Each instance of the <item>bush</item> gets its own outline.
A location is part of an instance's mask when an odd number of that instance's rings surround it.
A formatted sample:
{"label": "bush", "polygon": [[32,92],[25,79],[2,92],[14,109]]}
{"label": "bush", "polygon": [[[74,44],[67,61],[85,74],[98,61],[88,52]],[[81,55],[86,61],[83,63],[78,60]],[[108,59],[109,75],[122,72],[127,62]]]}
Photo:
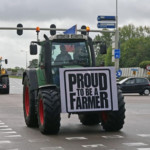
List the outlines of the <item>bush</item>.
{"label": "bush", "polygon": [[139,64],[139,68],[140,67],[144,69],[146,69],[146,66],[149,65],[150,65],[150,61],[143,61]]}

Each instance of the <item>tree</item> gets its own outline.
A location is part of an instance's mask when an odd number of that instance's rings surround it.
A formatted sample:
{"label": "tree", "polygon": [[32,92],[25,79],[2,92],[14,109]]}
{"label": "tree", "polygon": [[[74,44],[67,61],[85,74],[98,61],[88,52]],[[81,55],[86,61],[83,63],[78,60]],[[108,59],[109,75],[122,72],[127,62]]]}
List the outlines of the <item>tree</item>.
{"label": "tree", "polygon": [[146,66],[149,65],[150,65],[150,61],[143,61],[139,64],[139,68],[140,67],[144,69],[146,69]]}
{"label": "tree", "polygon": [[121,54],[120,63],[120,67],[135,67],[139,66],[139,63],[146,60],[150,60],[150,38],[148,37],[141,37],[139,38],[131,38],[127,41],[122,44],[121,45]]}
{"label": "tree", "polygon": [[[94,39],[94,41],[102,41],[106,42],[106,46],[107,48],[111,46],[112,40],[112,35],[114,34],[110,33],[102,33],[97,35],[96,35]],[[99,53],[99,49],[96,48],[101,46],[98,44],[95,46],[93,47],[95,47],[96,61],[96,66],[100,66],[101,61],[102,62],[105,62],[105,58],[106,54],[103,55]],[[109,30],[107,29],[102,29],[105,30]]]}
{"label": "tree", "polygon": [[112,48],[110,46],[107,50],[107,54],[105,58],[105,66],[114,66],[114,63],[112,61]]}

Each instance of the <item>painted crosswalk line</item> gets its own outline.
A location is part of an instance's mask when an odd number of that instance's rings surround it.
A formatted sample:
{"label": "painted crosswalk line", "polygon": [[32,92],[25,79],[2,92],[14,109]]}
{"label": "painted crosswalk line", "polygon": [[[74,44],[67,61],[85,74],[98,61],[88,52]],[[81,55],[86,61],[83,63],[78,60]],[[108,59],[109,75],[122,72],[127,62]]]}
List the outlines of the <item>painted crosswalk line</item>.
{"label": "painted crosswalk line", "polygon": [[87,148],[92,148],[103,147],[107,147],[102,144],[94,144],[92,145],[82,145],[82,147]]}
{"label": "painted crosswalk line", "polygon": [[118,135],[112,135],[110,136],[102,136],[103,138],[110,139],[123,138],[125,137]]}
{"label": "painted crosswalk line", "polygon": [[68,137],[65,139],[70,140],[87,140],[87,138],[83,137]]}
{"label": "painted crosswalk line", "polygon": [[149,145],[141,142],[136,142],[138,143],[123,143],[124,145],[129,146],[145,146]]}
{"label": "painted crosswalk line", "polygon": [[60,147],[47,147],[39,148],[42,150],[64,150],[64,148],[63,148],[59,146]]}
{"label": "painted crosswalk line", "polygon": [[5,144],[12,143],[10,141],[0,141],[0,144]]}

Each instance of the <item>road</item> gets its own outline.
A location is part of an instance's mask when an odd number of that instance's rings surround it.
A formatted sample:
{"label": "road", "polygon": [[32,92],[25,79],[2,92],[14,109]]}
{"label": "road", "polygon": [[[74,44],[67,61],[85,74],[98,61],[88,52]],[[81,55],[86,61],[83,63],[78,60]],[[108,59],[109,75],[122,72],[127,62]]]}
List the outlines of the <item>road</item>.
{"label": "road", "polygon": [[150,96],[140,96],[137,94],[125,94],[126,110],[126,116],[124,128],[119,132],[106,132],[102,129],[101,125],[89,126],[85,126],[80,123],[78,119],[77,115],[72,115],[70,119],[69,119],[67,114],[61,114],[61,125],[60,132],[56,135],[42,135],[38,128],[30,128],[26,127],[24,120],[22,104],[22,85],[20,79],[10,79],[11,86],[10,87],[10,95],[0,95],[0,150],[84,150],[88,149],[92,150],[96,150],[100,149],[105,150],[150,150]]}

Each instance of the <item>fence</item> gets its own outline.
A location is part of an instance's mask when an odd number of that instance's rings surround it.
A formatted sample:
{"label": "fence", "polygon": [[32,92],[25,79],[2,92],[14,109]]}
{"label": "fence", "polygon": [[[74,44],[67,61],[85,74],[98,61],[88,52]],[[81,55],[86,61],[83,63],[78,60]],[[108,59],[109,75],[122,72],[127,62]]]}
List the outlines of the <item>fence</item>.
{"label": "fence", "polygon": [[[148,77],[147,72],[149,72],[145,69],[143,69],[139,67],[132,67],[130,68],[120,68],[120,69],[122,72],[122,77]],[[134,76],[133,72],[133,69],[137,70]]]}

